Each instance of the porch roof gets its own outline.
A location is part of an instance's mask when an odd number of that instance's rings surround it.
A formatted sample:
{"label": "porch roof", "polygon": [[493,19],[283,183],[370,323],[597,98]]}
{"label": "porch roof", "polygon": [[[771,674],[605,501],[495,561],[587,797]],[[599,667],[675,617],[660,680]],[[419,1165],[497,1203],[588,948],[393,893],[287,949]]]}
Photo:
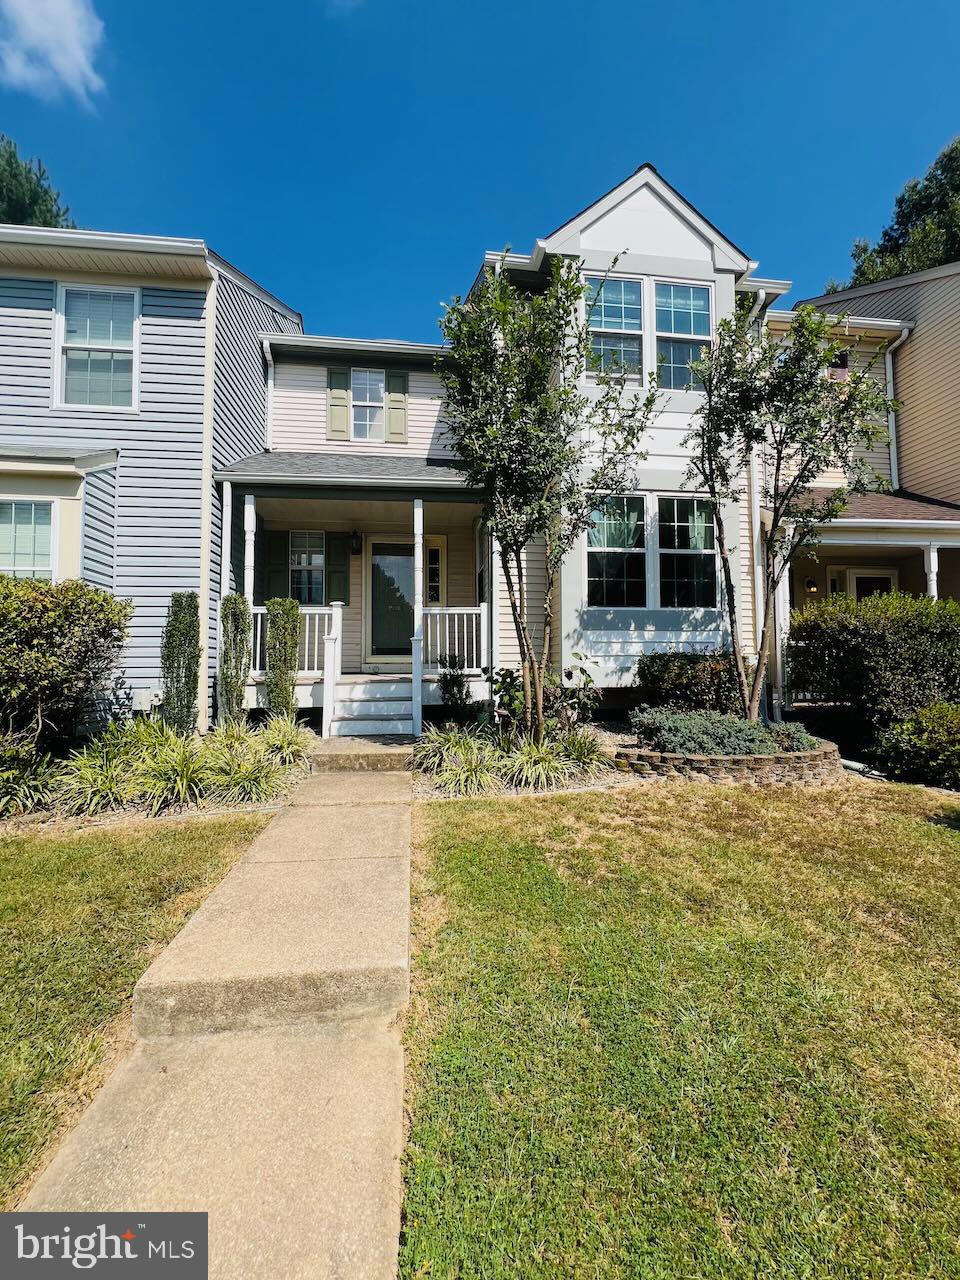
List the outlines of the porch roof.
{"label": "porch roof", "polygon": [[466,490],[465,476],[451,459],[394,455],[379,455],[358,450],[350,453],[266,451],[248,456],[217,472],[215,478],[239,484],[331,486],[344,485],[354,488],[440,488]]}
{"label": "porch roof", "polygon": [[905,521],[913,523],[932,521],[954,523],[960,522],[960,506],[914,494],[902,490],[895,493],[871,493],[851,495],[843,512],[832,524],[842,524],[847,521],[873,521],[881,523]]}

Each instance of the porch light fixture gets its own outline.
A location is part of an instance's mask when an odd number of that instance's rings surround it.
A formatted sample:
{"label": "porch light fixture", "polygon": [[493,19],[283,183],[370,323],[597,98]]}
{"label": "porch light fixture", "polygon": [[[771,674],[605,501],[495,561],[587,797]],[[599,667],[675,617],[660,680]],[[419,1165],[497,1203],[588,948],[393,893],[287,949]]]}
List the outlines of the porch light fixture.
{"label": "porch light fixture", "polygon": [[350,550],[352,555],[359,555],[362,551],[362,535],[358,530],[353,530],[350,536]]}
{"label": "porch light fixture", "polygon": [[818,594],[818,586],[816,581],[813,578],[809,577],[805,580],[804,587],[806,594],[814,595]]}

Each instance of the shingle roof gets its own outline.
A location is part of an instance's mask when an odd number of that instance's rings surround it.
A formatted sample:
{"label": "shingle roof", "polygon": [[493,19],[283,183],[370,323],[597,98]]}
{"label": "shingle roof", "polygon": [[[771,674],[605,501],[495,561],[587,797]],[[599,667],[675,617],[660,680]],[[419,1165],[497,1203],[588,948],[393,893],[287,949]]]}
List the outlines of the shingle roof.
{"label": "shingle roof", "polygon": [[[960,506],[901,491],[897,493],[871,493],[851,496],[844,511],[838,520],[848,519],[886,521],[937,521],[960,522]],[[813,490],[814,496],[830,492]]]}
{"label": "shingle roof", "polygon": [[415,485],[423,484],[465,487],[465,478],[452,459],[445,459],[376,454],[361,448],[349,453],[266,451],[243,458],[217,473],[217,479],[258,481],[268,483],[289,481],[314,483],[387,484]]}

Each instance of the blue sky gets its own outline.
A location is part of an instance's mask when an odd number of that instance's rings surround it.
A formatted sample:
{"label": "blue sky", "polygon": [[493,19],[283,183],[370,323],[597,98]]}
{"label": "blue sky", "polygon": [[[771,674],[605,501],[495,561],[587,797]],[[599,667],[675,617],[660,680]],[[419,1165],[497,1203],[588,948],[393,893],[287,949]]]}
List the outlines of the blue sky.
{"label": "blue sky", "polygon": [[879,232],[905,179],[920,175],[960,127],[960,6],[946,0],[839,6],[795,0],[790,4],[606,0],[605,5],[527,0],[258,0],[0,0],[0,126],[27,155],[42,157],[81,227],[198,236],[304,313],[307,331],[434,341],[440,302],[470,285],[484,248],[523,249],[648,160],[771,275],[795,280],[794,298],[820,291],[828,277],[848,274],[851,240]]}

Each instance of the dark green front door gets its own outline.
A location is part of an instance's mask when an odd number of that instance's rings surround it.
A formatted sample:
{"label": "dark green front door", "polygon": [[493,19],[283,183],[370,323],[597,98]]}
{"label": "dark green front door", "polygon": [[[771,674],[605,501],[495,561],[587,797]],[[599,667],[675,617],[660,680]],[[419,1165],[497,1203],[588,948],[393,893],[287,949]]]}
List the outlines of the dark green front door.
{"label": "dark green front door", "polygon": [[413,543],[373,542],[371,548],[371,657],[393,657],[410,656],[413,625],[413,600],[414,596]]}

